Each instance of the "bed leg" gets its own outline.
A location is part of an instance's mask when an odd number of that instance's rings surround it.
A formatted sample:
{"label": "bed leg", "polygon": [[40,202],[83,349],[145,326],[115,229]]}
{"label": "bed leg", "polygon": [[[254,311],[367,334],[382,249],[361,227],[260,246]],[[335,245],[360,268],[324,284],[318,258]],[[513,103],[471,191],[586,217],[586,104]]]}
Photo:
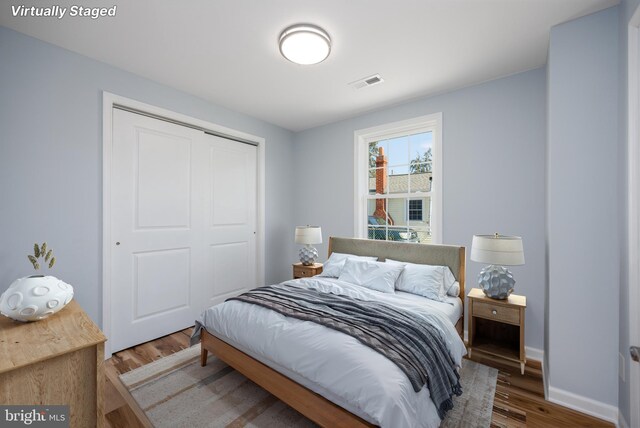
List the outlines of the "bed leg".
{"label": "bed leg", "polygon": [[207,362],[208,352],[208,350],[203,347],[202,346],[201,351],[200,362],[202,367],[206,366]]}

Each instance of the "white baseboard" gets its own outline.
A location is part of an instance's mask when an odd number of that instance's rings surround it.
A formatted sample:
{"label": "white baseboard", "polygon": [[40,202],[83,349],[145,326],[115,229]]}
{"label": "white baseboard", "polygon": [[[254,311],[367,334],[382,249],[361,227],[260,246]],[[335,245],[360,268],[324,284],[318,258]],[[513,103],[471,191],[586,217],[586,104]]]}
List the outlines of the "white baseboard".
{"label": "white baseboard", "polygon": [[548,397],[548,401],[580,412],[612,423],[618,426],[619,422],[619,412],[617,407],[612,405],[600,402],[587,397],[581,396],[549,385]]}
{"label": "white baseboard", "polygon": [[538,361],[542,363],[544,360],[544,352],[543,350],[527,346],[525,346],[525,353],[527,360],[531,359],[532,360]]}

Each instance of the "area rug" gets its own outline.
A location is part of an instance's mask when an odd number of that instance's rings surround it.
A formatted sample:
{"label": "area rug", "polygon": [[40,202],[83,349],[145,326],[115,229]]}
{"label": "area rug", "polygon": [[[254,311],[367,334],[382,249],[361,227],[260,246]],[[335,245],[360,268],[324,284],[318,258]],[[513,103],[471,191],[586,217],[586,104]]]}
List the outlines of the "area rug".
{"label": "area rug", "polygon": [[[316,426],[312,422],[255,384],[214,356],[209,356],[207,366],[201,367],[199,363],[200,346],[196,345],[121,375],[120,379],[155,427],[253,427],[257,428],[304,427]],[[489,427],[497,375],[497,370],[464,359],[461,373],[461,379],[464,391],[463,396],[455,398],[455,409],[449,412],[442,427]]]}
{"label": "area rug", "polygon": [[493,404],[496,388],[498,374],[498,370],[463,358],[460,379],[463,390],[462,396],[458,397],[454,397],[454,408],[448,412],[441,425],[442,428],[490,427],[491,423]]}

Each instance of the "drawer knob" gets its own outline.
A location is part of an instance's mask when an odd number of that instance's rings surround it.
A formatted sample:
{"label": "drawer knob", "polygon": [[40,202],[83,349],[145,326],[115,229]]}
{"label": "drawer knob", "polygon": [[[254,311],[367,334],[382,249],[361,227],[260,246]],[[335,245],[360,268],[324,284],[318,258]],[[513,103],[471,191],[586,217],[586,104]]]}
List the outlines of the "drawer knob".
{"label": "drawer knob", "polygon": [[492,314],[495,315],[497,315],[497,310],[493,309],[495,310],[492,310]]}

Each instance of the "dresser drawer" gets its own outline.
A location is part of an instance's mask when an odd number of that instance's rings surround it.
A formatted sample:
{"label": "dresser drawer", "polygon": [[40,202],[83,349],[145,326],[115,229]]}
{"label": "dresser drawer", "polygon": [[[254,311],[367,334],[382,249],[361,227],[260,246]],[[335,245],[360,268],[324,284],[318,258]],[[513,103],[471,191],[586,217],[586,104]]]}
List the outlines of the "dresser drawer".
{"label": "dresser drawer", "polygon": [[507,307],[502,305],[492,304],[487,302],[473,301],[472,316],[484,318],[498,321],[518,325],[520,324],[520,312],[518,308]]}

